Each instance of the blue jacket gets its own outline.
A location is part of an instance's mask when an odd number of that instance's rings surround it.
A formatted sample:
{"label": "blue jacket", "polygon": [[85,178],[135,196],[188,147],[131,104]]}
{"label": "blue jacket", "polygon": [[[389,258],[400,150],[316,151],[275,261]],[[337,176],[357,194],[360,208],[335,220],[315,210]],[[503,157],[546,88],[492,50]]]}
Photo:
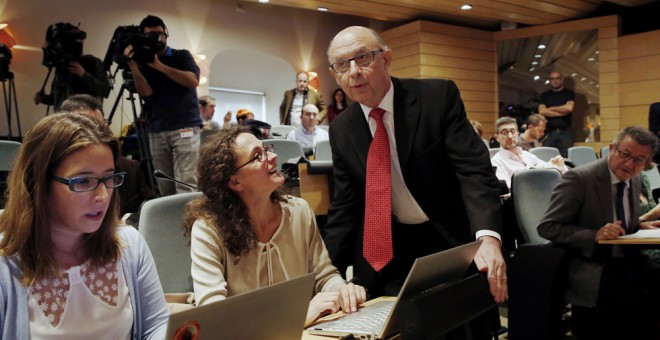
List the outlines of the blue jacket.
{"label": "blue jacket", "polygon": [[[129,292],[134,315],[132,339],[163,339],[165,335],[169,313],[157,273],[153,258],[142,236],[132,227],[120,227],[118,231],[123,245],[121,259],[125,277]],[[0,339],[30,339],[27,288],[21,284],[22,271],[19,257],[15,255],[8,257],[0,257]]]}

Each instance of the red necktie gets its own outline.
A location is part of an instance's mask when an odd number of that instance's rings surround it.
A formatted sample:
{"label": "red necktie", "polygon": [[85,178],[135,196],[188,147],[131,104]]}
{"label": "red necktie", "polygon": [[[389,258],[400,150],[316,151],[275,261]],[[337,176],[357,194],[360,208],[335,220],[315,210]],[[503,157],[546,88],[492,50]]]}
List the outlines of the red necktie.
{"label": "red necktie", "polygon": [[363,240],[363,256],[378,273],[393,257],[391,219],[391,162],[389,140],[382,118],[385,111],[380,108],[375,108],[370,111],[370,116],[375,119],[377,124],[374,136],[370,146],[367,159],[365,205],[365,220]]}

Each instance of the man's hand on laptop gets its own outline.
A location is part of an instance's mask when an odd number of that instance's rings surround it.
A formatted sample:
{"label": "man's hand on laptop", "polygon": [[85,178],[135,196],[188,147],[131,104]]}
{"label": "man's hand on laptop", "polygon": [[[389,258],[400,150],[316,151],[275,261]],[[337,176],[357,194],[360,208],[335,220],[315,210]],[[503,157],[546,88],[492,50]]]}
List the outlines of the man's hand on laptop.
{"label": "man's hand on laptop", "polygon": [[306,327],[319,318],[328,314],[335,313],[342,309],[347,313],[351,313],[357,311],[359,304],[363,303],[366,299],[366,292],[363,287],[349,282],[338,291],[334,292],[322,292],[315,295],[310,302],[308,309],[305,325]]}
{"label": "man's hand on laptop", "polygon": [[487,275],[491,293],[494,299],[497,303],[501,303],[505,301],[508,295],[507,290],[508,292],[506,265],[500,249],[501,243],[498,239],[490,236],[481,236],[482,243],[474,259],[476,265],[481,272],[487,272]]}

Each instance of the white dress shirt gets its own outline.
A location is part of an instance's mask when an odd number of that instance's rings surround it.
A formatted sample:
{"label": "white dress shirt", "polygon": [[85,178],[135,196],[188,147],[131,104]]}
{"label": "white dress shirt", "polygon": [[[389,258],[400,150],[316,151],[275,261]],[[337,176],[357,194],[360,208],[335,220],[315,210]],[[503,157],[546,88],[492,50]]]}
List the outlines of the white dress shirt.
{"label": "white dress shirt", "polygon": [[511,179],[515,172],[525,169],[536,168],[554,168],[558,170],[563,174],[569,169],[565,166],[559,167],[549,162],[545,162],[533,154],[527,151],[525,151],[520,147],[516,147],[516,153],[502,148],[491,158],[492,165],[497,167],[496,172],[497,178],[506,182],[508,188],[511,188]]}

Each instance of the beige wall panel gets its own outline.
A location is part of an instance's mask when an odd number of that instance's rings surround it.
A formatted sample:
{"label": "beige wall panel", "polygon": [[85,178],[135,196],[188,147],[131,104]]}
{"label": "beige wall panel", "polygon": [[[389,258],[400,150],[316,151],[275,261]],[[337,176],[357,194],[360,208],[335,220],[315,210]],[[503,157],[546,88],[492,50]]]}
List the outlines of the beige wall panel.
{"label": "beige wall panel", "polygon": [[524,38],[528,37],[558,33],[593,29],[603,27],[614,27],[618,26],[619,17],[613,15],[611,16],[601,17],[589,19],[579,20],[539,26],[535,26],[511,30],[496,32],[494,34],[495,41]]}
{"label": "beige wall panel", "polygon": [[465,107],[466,107],[466,111],[471,112],[492,112],[497,110],[497,105],[494,103],[472,102],[468,101],[464,101]]}
{"label": "beige wall panel", "polygon": [[619,30],[618,26],[611,26],[607,27],[603,27],[599,28],[599,38],[605,39],[610,38],[615,38],[619,36]]}
{"label": "beige wall panel", "polygon": [[606,130],[615,131],[619,131],[620,129],[620,124],[619,126],[620,121],[619,118],[607,118],[605,119],[601,118],[601,129]]}
{"label": "beige wall panel", "polygon": [[[457,57],[467,57],[471,59],[481,60],[488,61],[493,61],[496,59],[496,55],[495,51],[491,52],[494,53],[491,55],[482,51],[479,53],[475,53],[475,50],[470,48],[464,48],[453,46],[452,47],[439,45],[435,44],[426,43],[422,42],[420,45],[420,53],[425,54],[446,56]],[[495,63],[493,66],[495,67]]]}
{"label": "beige wall panel", "polygon": [[617,72],[612,72],[604,73],[606,72],[601,72],[599,76],[600,80],[600,84],[601,88],[604,84],[617,84],[618,82],[619,73]]}
{"label": "beige wall panel", "polygon": [[610,72],[617,72],[619,64],[618,61],[601,61],[599,64],[599,72],[605,73]]}
{"label": "beige wall panel", "polygon": [[618,42],[618,38],[600,38],[598,41],[598,46],[599,50],[603,51],[604,50],[613,50],[618,48],[617,44]]}
{"label": "beige wall panel", "polygon": [[473,91],[496,92],[497,88],[497,82],[493,81],[489,82],[480,80],[470,80],[456,79],[455,81],[460,91],[465,91],[469,90]]}
{"label": "beige wall panel", "polygon": [[638,34],[626,36],[620,38],[620,58],[625,59],[651,55],[654,54],[660,54],[660,30]]}
{"label": "beige wall panel", "polygon": [[601,114],[601,122],[605,119],[617,119],[618,121],[619,115],[619,107],[609,107],[601,106],[600,110]]}
{"label": "beige wall panel", "polygon": [[483,79],[487,80],[496,78],[496,72],[488,72],[472,70],[456,69],[452,69],[444,67],[438,67],[424,66],[422,69],[422,76],[427,77],[432,77],[454,79],[463,79],[474,80]]}
{"label": "beige wall panel", "polygon": [[639,57],[631,59],[620,59],[619,66],[620,73],[619,80],[622,83],[645,80],[660,79],[660,54],[643,57]]}
{"label": "beige wall panel", "polygon": [[654,79],[656,80],[634,82],[632,83],[622,83],[620,86],[621,90],[620,99],[620,106],[640,105],[660,101],[660,79]]}
{"label": "beige wall panel", "polygon": [[601,107],[610,107],[610,108],[614,107],[618,107],[620,104],[619,95],[617,94],[615,95],[604,95],[606,96],[601,95],[600,102]]}
{"label": "beige wall panel", "polygon": [[453,46],[487,51],[491,51],[495,52],[495,45],[491,42],[482,40],[451,36],[423,32],[421,35],[421,42],[434,44],[446,46]]}
{"label": "beige wall panel", "polygon": [[398,27],[394,29],[379,33],[383,39],[389,43],[390,40],[401,36],[419,32],[421,29],[421,21],[418,20]]}
{"label": "beige wall panel", "polygon": [[461,98],[465,101],[472,101],[485,102],[492,103],[497,102],[498,98],[497,94],[493,92],[470,91],[461,91]]}
{"label": "beige wall panel", "polygon": [[420,70],[419,66],[415,66],[411,67],[407,67],[398,69],[390,69],[390,75],[395,77],[406,78],[419,78]]}
{"label": "beige wall panel", "polygon": [[407,34],[406,35],[398,36],[395,38],[385,40],[388,46],[392,49],[396,51],[397,47],[407,46],[409,45],[418,44],[421,38],[422,33],[418,32]]}
{"label": "beige wall panel", "polygon": [[444,24],[431,22],[427,21],[423,21],[421,24],[421,30],[425,32],[442,35],[447,35],[463,37],[488,41],[494,41],[494,36],[493,32],[485,31],[476,29],[472,29],[463,27]]}
{"label": "beige wall panel", "polygon": [[410,45],[409,45],[398,47],[397,46],[395,50],[393,50],[393,59],[396,60],[400,58],[416,55],[419,59],[419,56],[421,52],[420,48],[420,44],[412,44]]}
{"label": "beige wall panel", "polygon": [[403,57],[397,58],[393,58],[391,65],[391,69],[397,69],[410,67],[415,66],[421,66],[420,60],[420,56],[418,55],[412,55],[410,56]]}
{"label": "beige wall panel", "polygon": [[648,128],[648,112],[640,112],[640,110],[626,107],[622,107],[621,110],[620,124],[621,128],[628,126],[638,126]]}
{"label": "beige wall panel", "polygon": [[604,61],[614,61],[619,59],[618,54],[618,50],[614,49],[615,50],[601,50],[599,54],[599,59],[601,62]]}
{"label": "beige wall panel", "polygon": [[[465,58],[451,57],[438,56],[430,55],[421,55],[421,64],[424,65],[441,66],[456,68],[477,70],[488,71],[495,71],[494,64],[495,60],[486,61],[482,61]],[[493,55],[493,52],[488,54]]]}

